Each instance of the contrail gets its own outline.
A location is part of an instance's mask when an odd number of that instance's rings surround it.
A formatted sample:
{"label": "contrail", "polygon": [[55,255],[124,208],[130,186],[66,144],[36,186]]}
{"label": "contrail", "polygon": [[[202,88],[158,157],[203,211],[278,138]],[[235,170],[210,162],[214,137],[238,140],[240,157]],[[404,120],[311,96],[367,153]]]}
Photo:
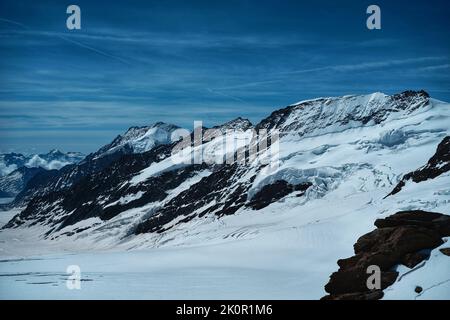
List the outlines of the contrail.
{"label": "contrail", "polygon": [[128,61],[116,56],[112,55],[100,50],[82,43],[68,38],[62,35],[56,34],[54,35],[61,39],[74,44],[78,46],[89,50],[104,56],[107,57],[114,59],[128,65],[131,65]]}
{"label": "contrail", "polygon": [[24,24],[11,20],[2,18],[0,18],[0,21],[2,21],[12,24],[17,25],[23,28],[28,29]]}
{"label": "contrail", "polygon": [[242,102],[246,103],[246,101],[240,98],[229,95],[222,92],[216,91],[209,88],[206,89],[211,93],[223,96],[224,97],[226,97],[236,101]]}
{"label": "contrail", "polygon": [[[101,55],[118,61],[128,65],[131,65],[128,61],[116,56],[115,56],[103,51],[87,45],[83,43],[70,39],[68,37],[55,33],[37,33],[42,35],[43,34],[49,36],[55,36],[65,41],[76,45],[80,47],[84,48]],[[26,30],[31,30],[31,28],[22,23],[7,19],[3,18],[0,18],[0,21],[6,22],[15,25],[19,26]]]}

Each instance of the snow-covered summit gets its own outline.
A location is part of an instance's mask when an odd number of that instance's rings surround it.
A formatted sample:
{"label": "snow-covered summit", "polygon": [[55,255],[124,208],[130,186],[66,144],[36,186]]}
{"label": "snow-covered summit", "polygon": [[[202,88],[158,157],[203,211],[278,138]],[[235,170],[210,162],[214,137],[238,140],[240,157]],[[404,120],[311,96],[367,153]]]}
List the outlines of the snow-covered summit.
{"label": "snow-covered summit", "polygon": [[389,119],[407,116],[419,109],[424,109],[430,105],[429,100],[429,95],[424,91],[406,91],[402,93],[393,95],[388,95],[378,92],[366,95],[350,95],[338,97],[319,98],[300,102],[274,112],[268,117],[260,122],[257,126],[258,129],[271,129],[276,128],[283,134],[294,134],[302,136],[310,136],[327,133],[338,132],[351,128],[379,124]]}
{"label": "snow-covered summit", "polygon": [[171,136],[172,132],[179,128],[178,126],[161,122],[157,122],[149,126],[140,126],[142,127],[134,126],[129,128],[123,135],[119,135],[109,144],[101,148],[95,153],[96,157],[100,157],[117,151],[121,149],[125,149],[131,153],[142,153],[148,151],[157,145],[170,143]]}

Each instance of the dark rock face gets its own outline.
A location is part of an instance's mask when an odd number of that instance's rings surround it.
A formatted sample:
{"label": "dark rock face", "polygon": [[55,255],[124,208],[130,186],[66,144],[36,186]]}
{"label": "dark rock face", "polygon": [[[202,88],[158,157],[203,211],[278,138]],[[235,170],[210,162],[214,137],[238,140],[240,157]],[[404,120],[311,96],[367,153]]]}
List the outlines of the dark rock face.
{"label": "dark rock face", "polygon": [[450,248],[444,248],[440,249],[440,252],[448,256],[450,256]]}
{"label": "dark rock face", "polygon": [[255,194],[252,198],[246,205],[256,210],[262,209],[270,204],[279,200],[291,193],[295,191],[302,191],[297,195],[300,196],[304,194],[304,193],[312,184],[311,182],[307,182],[296,185],[290,184],[284,180],[279,180],[271,184],[264,186],[259,192]]}
{"label": "dark rock face", "polygon": [[441,142],[438,146],[435,154],[431,157],[426,165],[412,172],[405,174],[401,181],[398,183],[388,196],[393,195],[401,191],[404,186],[408,180],[412,180],[413,182],[418,183],[429,179],[433,179],[442,174],[450,170],[450,136],[446,136]]}
{"label": "dark rock face", "polygon": [[[397,213],[384,219],[378,219],[374,222],[377,229],[364,235],[358,239],[354,246],[355,255],[349,258],[338,260],[339,270],[331,275],[330,280],[325,286],[325,291],[330,294],[323,299],[339,300],[344,299],[380,299],[383,295],[382,290],[393,284],[399,274],[392,269],[399,264],[403,264],[411,268],[429,257],[422,251],[435,248],[443,243],[442,237],[450,236],[450,216],[437,213],[421,211],[406,211]],[[370,275],[366,269],[372,265],[379,266],[381,273],[381,290],[368,290],[366,282]]]}
{"label": "dark rock face", "polygon": [[[250,180],[240,181],[241,176],[249,169],[245,166],[236,163],[232,165],[223,165],[209,176],[204,178],[186,191],[182,192],[169,202],[160,210],[136,227],[135,234],[150,232],[156,232],[160,233],[172,228],[164,226],[176,218],[182,217],[181,222],[187,222],[196,217],[201,217],[207,214],[214,214],[219,217],[233,214],[245,204],[247,200],[247,192],[254,179],[254,175]],[[207,206],[212,203],[213,205]]]}

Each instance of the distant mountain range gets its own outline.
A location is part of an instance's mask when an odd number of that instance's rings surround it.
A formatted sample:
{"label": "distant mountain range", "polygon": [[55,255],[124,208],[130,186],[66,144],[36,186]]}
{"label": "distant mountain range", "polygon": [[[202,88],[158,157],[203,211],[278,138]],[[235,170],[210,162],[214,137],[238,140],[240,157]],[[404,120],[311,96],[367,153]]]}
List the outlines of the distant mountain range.
{"label": "distant mountain range", "polygon": [[0,154],[0,176],[4,176],[23,166],[30,168],[35,168],[40,167],[47,170],[59,169],[68,164],[79,162],[86,156],[78,152],[69,152],[65,153],[53,148],[53,150],[45,154],[36,154],[26,155],[18,153],[8,153]]}
{"label": "distant mountain range", "polygon": [[0,154],[0,198],[10,197],[14,197],[21,192],[31,178],[37,174],[49,170],[58,170],[67,165],[79,162],[85,157],[82,153],[76,152],[70,152],[64,153],[56,149],[54,149],[45,154],[39,154],[25,155],[18,153],[12,153]]}

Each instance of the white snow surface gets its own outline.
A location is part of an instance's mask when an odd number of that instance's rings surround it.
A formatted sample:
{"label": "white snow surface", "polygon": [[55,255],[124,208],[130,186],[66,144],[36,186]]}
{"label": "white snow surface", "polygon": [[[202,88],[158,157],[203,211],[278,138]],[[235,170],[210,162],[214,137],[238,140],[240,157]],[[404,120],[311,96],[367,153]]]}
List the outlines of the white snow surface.
{"label": "white snow surface", "polygon": [[[164,201],[125,211],[108,221],[86,220],[60,231],[60,236],[52,241],[41,236],[49,229],[40,225],[0,231],[0,299],[102,299],[113,298],[136,299],[317,299],[325,295],[324,287],[332,273],[338,269],[336,261],[353,255],[353,245],[360,236],[374,229],[374,221],[401,210],[418,209],[450,214],[450,174],[446,173],[434,179],[419,183],[410,182],[396,195],[383,199],[393,188],[403,175],[424,165],[434,153],[439,142],[450,133],[450,105],[433,99],[429,105],[407,114],[399,112],[380,124],[336,126],[329,124],[309,135],[287,134],[281,138],[279,164],[276,170],[258,172],[249,194],[253,195],[265,185],[281,179],[295,184],[305,181],[315,181],[302,198],[292,194],[260,210],[242,208],[233,215],[220,218],[206,215],[181,224],[173,224],[172,229],[160,234],[132,234],[133,227],[172,198],[211,173],[204,170],[170,192]],[[385,299],[450,299],[450,258],[434,249],[429,260],[412,270],[399,265],[400,276],[394,285],[385,290]],[[152,165],[134,177],[130,184],[140,184],[151,176],[173,168],[170,158]],[[68,265],[79,265],[82,273],[81,290],[69,290],[66,286]],[[361,98],[377,107],[386,97],[378,93]],[[69,236],[62,233],[82,228],[87,226],[91,228]],[[16,211],[0,213],[3,224]],[[214,140],[207,144],[206,150],[211,150],[222,142]],[[345,112],[345,106],[340,106],[325,112]],[[137,198],[139,193],[119,200],[124,202]],[[425,290],[420,294],[413,292],[417,284]],[[298,122],[297,112],[288,124]],[[440,247],[450,247],[448,241]]]}

